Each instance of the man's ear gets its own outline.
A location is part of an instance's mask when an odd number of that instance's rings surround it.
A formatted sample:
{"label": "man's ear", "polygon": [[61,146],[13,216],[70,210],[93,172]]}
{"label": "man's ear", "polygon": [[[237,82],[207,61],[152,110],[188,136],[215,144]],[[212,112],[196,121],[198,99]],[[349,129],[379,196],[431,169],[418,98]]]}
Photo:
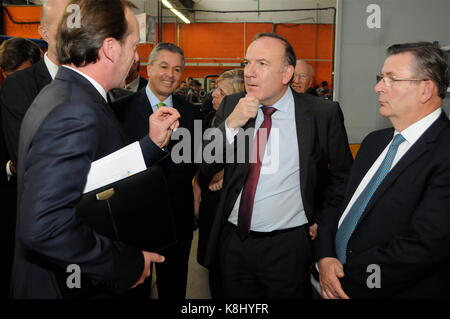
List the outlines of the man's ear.
{"label": "man's ear", "polygon": [[116,59],[118,55],[117,48],[118,44],[117,40],[114,39],[110,37],[105,39],[99,51],[107,60],[113,63]]}
{"label": "man's ear", "polygon": [[283,84],[289,84],[293,76],[295,70],[294,66],[290,65],[286,65],[288,66],[284,66],[283,79]]}
{"label": "man's ear", "polygon": [[[427,102],[433,97],[435,89],[437,91],[437,88],[434,82],[430,80],[426,81],[424,81],[420,97],[420,102],[424,104],[425,103]],[[436,93],[437,96],[437,92]]]}

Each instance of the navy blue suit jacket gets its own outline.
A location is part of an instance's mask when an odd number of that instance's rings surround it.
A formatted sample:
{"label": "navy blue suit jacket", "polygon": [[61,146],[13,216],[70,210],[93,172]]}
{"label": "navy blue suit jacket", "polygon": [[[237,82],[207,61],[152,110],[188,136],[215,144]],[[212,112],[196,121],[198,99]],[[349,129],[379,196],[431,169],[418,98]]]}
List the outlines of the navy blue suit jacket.
{"label": "navy blue suit jacket", "polygon": [[[31,106],[24,118],[20,134],[18,180],[18,202],[16,244],[12,282],[12,297],[17,298],[60,298],[64,297],[59,286],[61,282],[56,279],[56,272],[65,271],[69,264],[76,264],[80,266],[82,275],[97,285],[97,289],[121,293],[133,285],[141,275],[144,267],[144,258],[139,250],[100,235],[91,228],[75,217],[75,208],[83,192],[91,162],[109,154],[125,146],[125,139],[115,116],[106,102],[90,82],[78,73],[62,66],[53,82],[42,90]],[[150,164],[166,154],[150,140],[147,134],[140,142],[146,163]]]}
{"label": "navy blue suit jacket", "polygon": [[[344,267],[345,276],[340,280],[344,290],[351,298],[446,298],[450,296],[448,288],[450,281],[450,249],[450,122],[443,113],[405,154],[384,179],[372,197],[348,242],[347,261]],[[358,153],[351,171],[343,203],[341,207],[323,217],[319,230],[316,248],[317,259],[328,257],[336,257],[335,246],[335,237],[339,220],[359,184],[374,162],[392,139],[395,131],[391,128],[373,132],[365,138]],[[370,288],[366,282],[374,271],[367,268],[371,265],[379,266],[380,288]]]}
{"label": "navy blue suit jacket", "polygon": [[[192,186],[192,179],[196,172],[196,167],[191,156],[190,162],[174,163],[170,157],[163,160],[159,165],[163,168],[168,184],[169,196],[174,213],[177,237],[178,238],[188,239],[192,238],[194,221],[194,210]],[[118,100],[113,103],[113,108],[122,126],[129,143],[139,140],[148,132],[149,117],[153,112],[145,89],[140,89],[142,90]],[[194,135],[194,119],[193,110],[194,106],[187,102],[180,96],[172,95],[173,101],[173,106],[180,114],[179,122],[181,127],[186,129],[190,132],[191,142],[191,155],[193,155]],[[178,140],[171,140],[167,147],[170,152]]]}

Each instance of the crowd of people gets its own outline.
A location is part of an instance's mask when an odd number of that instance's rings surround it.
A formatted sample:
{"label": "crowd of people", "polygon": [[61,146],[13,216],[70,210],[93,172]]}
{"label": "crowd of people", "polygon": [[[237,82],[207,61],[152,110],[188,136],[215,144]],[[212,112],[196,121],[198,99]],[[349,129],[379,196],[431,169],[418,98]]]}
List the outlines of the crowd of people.
{"label": "crowd of people", "polygon": [[[5,267],[2,272],[2,297],[21,298],[114,298],[149,299],[151,292],[152,264],[156,269],[157,294],[160,299],[183,299],[186,295],[188,267],[196,214],[199,218],[198,262],[208,268],[211,297],[219,299],[254,299],[447,298],[450,232],[450,122],[441,107],[449,85],[449,65],[445,53],[433,44],[426,42],[396,44],[389,47],[374,89],[378,99],[380,115],[389,119],[393,127],[370,133],[363,141],[356,160],[351,155],[341,106],[334,100],[326,81],[314,89],[314,70],[306,61],[299,59],[290,43],[278,34],[270,32],[257,34],[246,49],[243,67],[226,71],[210,82],[210,92],[202,91],[201,83],[191,78],[182,82],[185,60],[184,51],[173,43],[159,42],[150,53],[146,69],[148,80],[141,77],[136,47],[139,41],[139,30],[132,3],[126,0],[48,0],[43,7],[39,31],[49,48],[45,54],[33,43],[24,39],[10,39],[0,46],[0,66],[5,77],[0,94],[2,125],[1,192],[7,195],[7,213],[2,226]],[[76,212],[92,162],[116,151],[126,152],[132,142],[140,148],[137,157],[147,168],[157,164],[164,171],[177,242],[159,252],[148,252],[115,238],[104,236],[78,218]],[[89,284],[77,294],[66,294],[67,266],[77,264]],[[65,21],[71,17],[65,9],[70,3],[80,6],[81,28],[71,28]],[[189,142],[183,139],[188,160],[178,161],[172,156],[181,142],[173,136],[180,132],[188,132]],[[195,123],[201,123],[203,138],[195,141]],[[214,161],[204,155],[211,148]],[[151,212],[153,208],[145,206],[141,213]],[[200,162],[193,159],[197,153],[202,153]]]}

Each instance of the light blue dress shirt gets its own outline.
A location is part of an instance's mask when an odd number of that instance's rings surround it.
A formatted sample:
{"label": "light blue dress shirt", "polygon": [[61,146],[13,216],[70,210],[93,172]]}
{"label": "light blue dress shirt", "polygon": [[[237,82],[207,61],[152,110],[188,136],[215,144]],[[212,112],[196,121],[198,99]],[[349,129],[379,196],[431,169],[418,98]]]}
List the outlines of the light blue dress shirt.
{"label": "light blue dress shirt", "polygon": [[[252,214],[251,231],[267,232],[299,226],[308,223],[301,196],[299,170],[300,166],[295,117],[295,104],[292,92],[289,87],[283,97],[273,105],[277,110],[272,116],[272,126],[268,142],[265,151],[255,196],[254,208]],[[242,190],[227,221],[237,225],[238,220],[238,213]],[[254,128],[259,128],[263,122],[264,116],[260,104]]]}
{"label": "light blue dress shirt", "polygon": [[152,109],[154,113],[157,109],[157,106],[155,106],[161,102],[165,103],[167,107],[173,107],[173,103],[172,96],[171,94],[166,100],[162,101],[159,100],[150,89],[148,85],[147,85],[145,89],[146,90],[146,94],[148,98],[152,108]]}

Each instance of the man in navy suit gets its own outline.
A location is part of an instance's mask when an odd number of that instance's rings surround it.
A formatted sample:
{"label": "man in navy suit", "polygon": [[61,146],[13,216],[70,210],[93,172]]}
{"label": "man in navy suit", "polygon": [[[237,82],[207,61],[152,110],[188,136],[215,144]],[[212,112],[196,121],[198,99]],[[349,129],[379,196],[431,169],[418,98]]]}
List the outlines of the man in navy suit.
{"label": "man in navy suit", "polygon": [[[159,43],[151,52],[147,69],[149,80],[147,87],[114,103],[114,109],[130,142],[140,140],[148,129],[147,117],[156,111],[161,103],[177,110],[181,115],[179,121],[180,127],[188,131],[191,138],[189,145],[193,146],[194,126],[194,117],[193,112],[194,106],[187,102],[180,96],[172,94],[179,85],[185,61],[182,49],[171,43]],[[168,158],[159,164],[164,170],[168,182],[169,196],[174,212],[177,237],[177,244],[164,251],[166,261],[162,264],[157,264],[156,269],[158,296],[161,299],[173,298],[178,299],[185,299],[189,255],[193,236],[194,218],[194,209],[192,185],[192,180],[196,172],[196,167],[191,158],[188,162],[175,162],[172,158]],[[171,152],[177,140],[169,143],[168,148]],[[148,298],[150,289],[146,289],[142,295]]]}
{"label": "man in navy suit", "polygon": [[[83,192],[92,162],[125,146],[126,142],[116,118],[106,101],[106,92],[123,82],[136,55],[136,47],[139,41],[138,23],[132,11],[134,4],[125,0],[73,0],[69,3],[79,9],[80,25],[74,25],[73,10],[69,10],[64,15],[58,31],[58,58],[63,65],[50,85],[43,89],[31,106],[24,119],[20,136],[18,178],[18,203],[16,244],[12,282],[12,297],[17,298],[63,298],[67,296],[63,293],[66,283],[58,274],[65,273],[69,264],[79,265],[81,273],[93,285],[74,289],[85,289],[82,298],[112,297],[140,284],[149,276],[151,262],[161,262],[165,259],[157,254],[143,251],[100,235],[75,216],[75,208]],[[171,130],[178,126],[178,113],[175,109],[162,108],[150,117],[150,131],[139,142],[145,163],[149,166],[167,153],[162,147],[169,141]]]}
{"label": "man in navy suit", "polygon": [[394,127],[373,132],[364,139],[351,171],[342,207],[326,215],[320,224],[316,250],[323,298],[448,298],[450,279],[448,271],[450,267],[450,122],[441,108],[449,83],[449,67],[445,52],[429,43],[420,42],[394,45],[388,49],[388,56],[377,79],[375,90],[378,95],[379,113],[390,120]]}

